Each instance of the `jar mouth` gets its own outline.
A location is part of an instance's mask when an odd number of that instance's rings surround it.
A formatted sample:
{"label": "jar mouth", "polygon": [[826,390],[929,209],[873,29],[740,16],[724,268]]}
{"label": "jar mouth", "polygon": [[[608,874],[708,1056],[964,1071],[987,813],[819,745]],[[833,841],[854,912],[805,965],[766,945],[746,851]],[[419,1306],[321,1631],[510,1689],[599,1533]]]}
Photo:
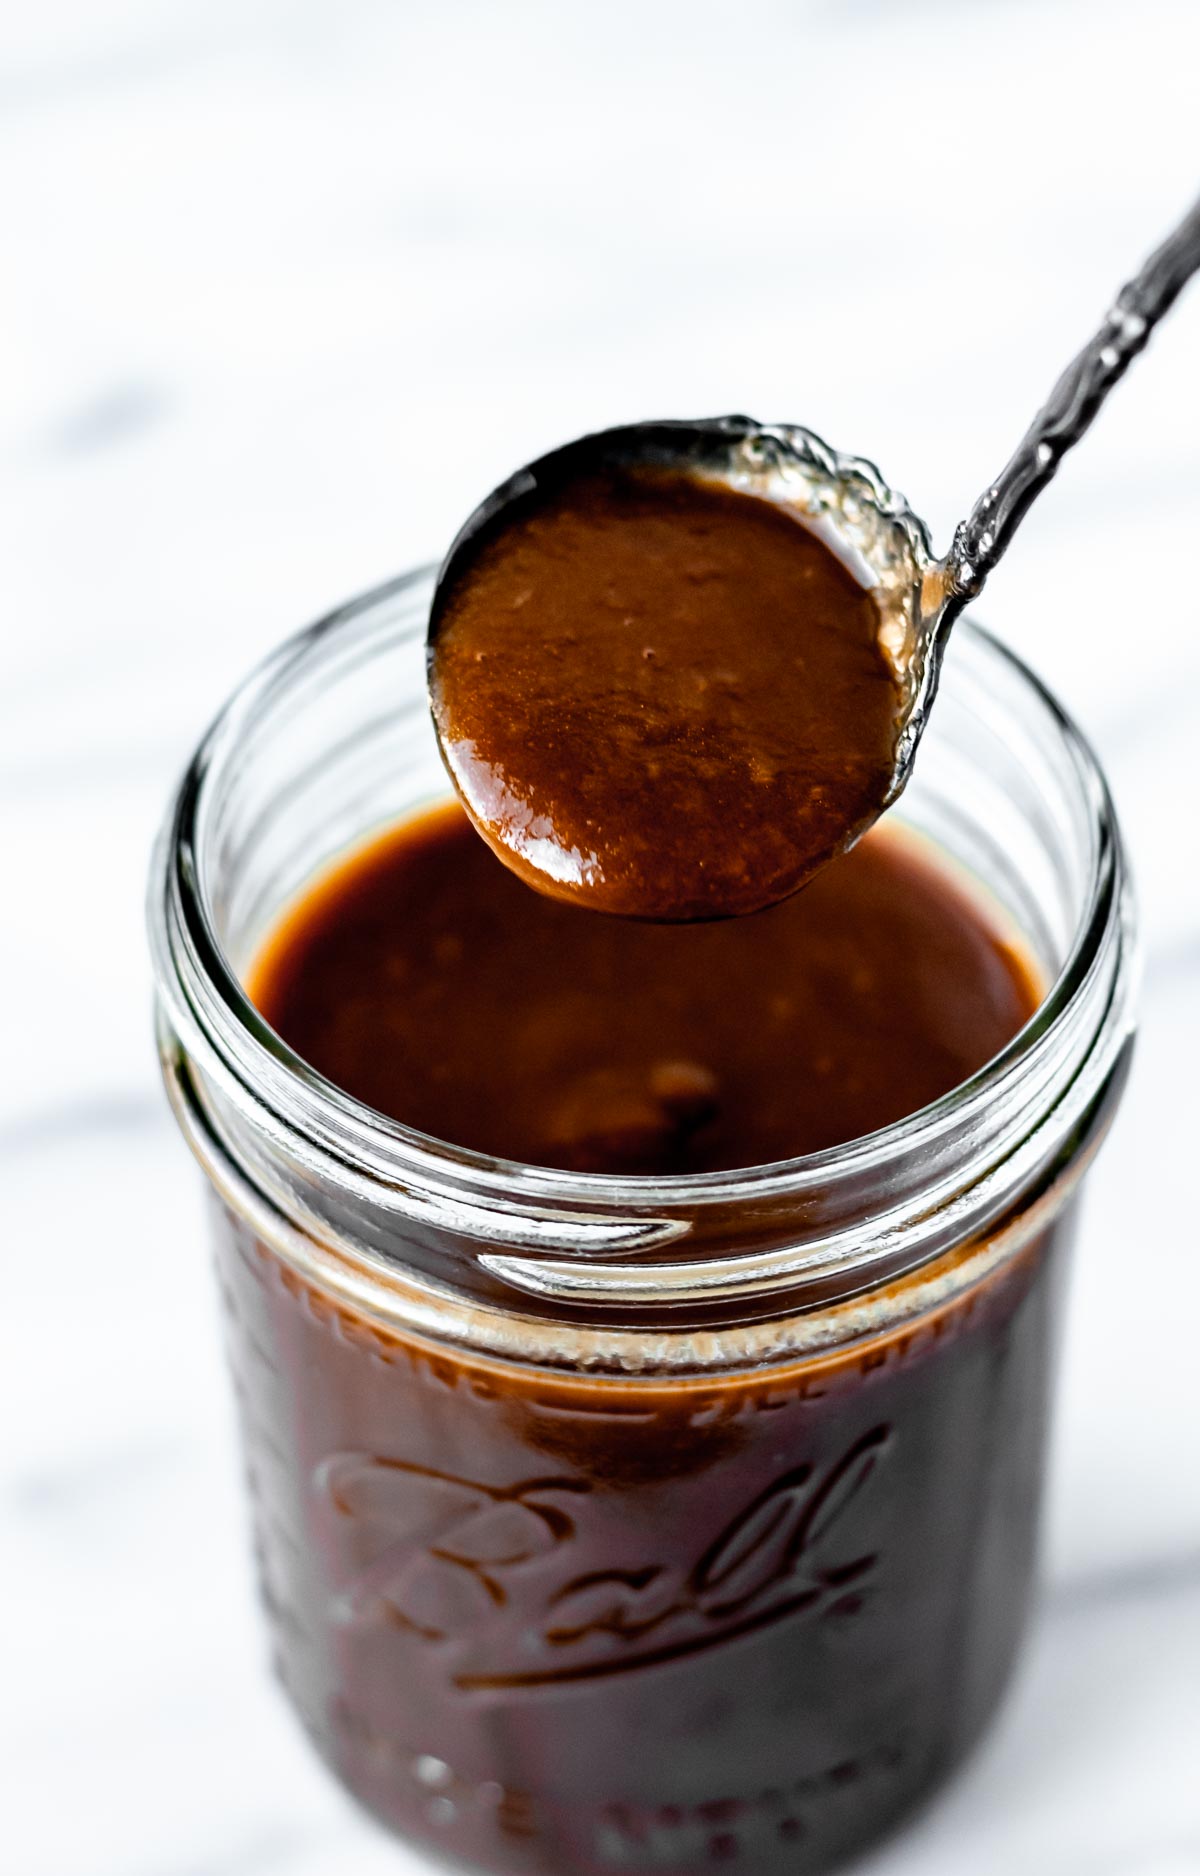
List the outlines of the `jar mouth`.
{"label": "jar mouth", "polygon": [[229,781],[244,733],[315,659],[333,649],[340,634],[388,603],[415,597],[434,571],[427,566],[399,576],[359,596],[286,641],[245,680],[215,719],[186,771],[158,842],[150,883],[149,924],[159,995],[177,1037],[237,1104],[270,1109],[291,1128],[312,1127],[344,1159],[386,1183],[451,1177],[456,1185],[479,1181],[493,1198],[643,1212],[647,1206],[688,1208],[825,1189],[832,1180],[925,1149],[1038,1077],[1039,1060],[1052,1052],[1115,929],[1122,942],[1122,990],[1128,1002],[1132,915],[1119,832],[1106,783],[1088,743],[1053,695],[1015,654],[970,618],[955,631],[1014,673],[1060,746],[1089,829],[1088,880],[1072,941],[1037,1010],[1002,1052],[938,1100],[878,1131],[821,1151],[750,1167],[665,1177],[570,1172],[498,1158],[437,1139],[369,1108],[312,1068],[268,1025],[250,1001],[218,933],[211,886],[205,875],[205,826],[215,785]]}

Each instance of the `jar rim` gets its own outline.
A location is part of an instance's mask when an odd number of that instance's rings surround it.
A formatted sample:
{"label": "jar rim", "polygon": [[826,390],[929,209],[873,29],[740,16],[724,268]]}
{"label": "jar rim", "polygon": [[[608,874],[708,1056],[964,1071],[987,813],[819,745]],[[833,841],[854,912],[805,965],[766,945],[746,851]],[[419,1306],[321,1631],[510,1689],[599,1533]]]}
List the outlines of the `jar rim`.
{"label": "jar rim", "polygon": [[[332,1124],[342,1151],[387,1179],[442,1176],[485,1182],[490,1196],[535,1206],[543,1201],[630,1211],[667,1205],[697,1206],[799,1193],[929,1143],[999,1098],[1051,1046],[1091,972],[1114,920],[1130,935],[1130,911],[1119,831],[1107,784],[1086,738],[1046,686],[1012,650],[970,617],[955,628],[1010,667],[1040,706],[1066,754],[1092,830],[1089,887],[1072,941],[1053,982],[1019,1033],[977,1072],[932,1103],[868,1135],[821,1151],[743,1168],[664,1176],[569,1172],[498,1158],[423,1133],[362,1104],[301,1059],[261,1016],[247,995],[217,933],[201,861],[202,823],[209,790],[246,727],[329,638],[431,580],[434,568],[424,565],[371,588],[285,640],[244,679],[213,720],[185,772],[157,844],[149,891],[149,927],[160,997],[189,1049],[198,1048],[209,1067],[219,1057],[227,1089],[237,1086],[243,1098],[291,1106],[294,1125],[322,1116]],[[181,994],[181,968],[191,977],[193,995]]]}

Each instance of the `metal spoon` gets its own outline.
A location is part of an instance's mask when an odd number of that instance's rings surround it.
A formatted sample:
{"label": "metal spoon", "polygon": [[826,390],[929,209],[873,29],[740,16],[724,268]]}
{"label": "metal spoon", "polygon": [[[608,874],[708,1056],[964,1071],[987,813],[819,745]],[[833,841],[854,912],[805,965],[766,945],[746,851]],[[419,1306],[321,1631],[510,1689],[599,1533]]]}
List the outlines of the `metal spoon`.
{"label": "metal spoon", "polygon": [[936,691],[939,669],[953,623],[1001,558],[1031,503],[1054,476],[1064,455],[1084,435],[1106,398],[1200,263],[1200,201],[1124,288],[1094,336],[1066,369],[1005,467],[956,530],[948,553],[935,557],[925,525],[866,459],[842,455],[800,426],[761,424],[743,415],[688,421],[658,420],[618,427],[574,440],[517,471],[480,503],[456,536],[438,573],[428,628],[430,668],[439,625],[484,536],[504,527],[507,511],[541,489],[574,476],[647,468],[722,480],[733,488],[793,505],[855,563],[882,611],[880,643],[891,662],[901,700],[902,722],[890,784],[877,804],[880,812],[896,800],[907,782]]}

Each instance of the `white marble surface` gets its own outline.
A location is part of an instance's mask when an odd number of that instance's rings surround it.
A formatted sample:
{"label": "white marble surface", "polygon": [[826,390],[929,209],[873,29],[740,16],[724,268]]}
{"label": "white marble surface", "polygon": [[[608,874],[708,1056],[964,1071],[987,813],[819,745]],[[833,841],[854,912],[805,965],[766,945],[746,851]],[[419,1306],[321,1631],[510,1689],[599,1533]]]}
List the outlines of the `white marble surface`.
{"label": "white marble surface", "polygon": [[[802,420],[881,461],[946,537],[1114,286],[1200,186],[1196,93],[1200,22],[1193,0],[959,5],[871,0],[608,0],[603,7],[519,0],[43,0],[0,21],[0,538],[0,820],[3,824],[0,1413],[0,1867],[16,1876],[372,1876],[418,1863],[360,1819],[311,1759],[265,1673],[194,1170],[170,1127],[154,1081],[140,896],[150,834],[192,741],[232,683],[279,636],[340,597],[440,548],[463,512],[504,470],[557,438],[625,416],[741,408]],[[1045,1599],[1015,1692],[988,1743],[945,1799],[867,1866],[879,1876],[1193,1876],[1200,1868],[1200,1491],[1197,1475],[1196,1061],[1200,1052],[1200,921],[1195,816],[1185,805],[1200,733],[1200,606],[1193,569],[1200,490],[1200,286],[1180,308],[1029,524],[984,609],[1064,695],[1095,739],[1114,783],[1140,879],[1147,960],[1142,1049],[1125,1108],[1095,1173],[1072,1300],[1049,1503]]]}

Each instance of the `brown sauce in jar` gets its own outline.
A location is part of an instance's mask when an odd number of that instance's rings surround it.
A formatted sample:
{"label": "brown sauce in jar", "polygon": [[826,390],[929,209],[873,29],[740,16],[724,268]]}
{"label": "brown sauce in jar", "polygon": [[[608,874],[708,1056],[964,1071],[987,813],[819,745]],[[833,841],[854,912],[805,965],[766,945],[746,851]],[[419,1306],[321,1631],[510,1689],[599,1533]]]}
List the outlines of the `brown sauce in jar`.
{"label": "brown sauce in jar", "polygon": [[[886,1331],[855,1330],[827,1353],[695,1374],[600,1374],[522,1363],[385,1327],[300,1277],[230,1209],[220,1210],[218,1257],[251,1478],[260,1569],[280,1674],[320,1750],[364,1803],[393,1827],[457,1862],[530,1876],[699,1876],[718,1868],[772,1876],[819,1870],[880,1834],[962,1755],[990,1714],[1012,1663],[1030,1583],[1064,1217],[973,1288]],[[359,1098],[419,1129],[487,1152],[601,1172],[692,1173],[822,1148],[893,1120],[959,1083],[1013,1036],[1036,1003],[1035,971],[931,853],[889,826],[871,835],[798,897],[757,918],[701,927],[654,927],[590,916],[531,894],[492,857],[454,805],[388,832],[315,884],[268,942],[249,978],[253,997],[293,1048]]]}
{"label": "brown sauce in jar", "polygon": [[658,926],[605,918],[531,894],[478,840],[461,808],[451,804],[393,830],[346,861],[306,895],[259,956],[249,982],[253,1000],[291,1047],[321,1073],[368,1105],[428,1135],[497,1157],[578,1171],[666,1175],[763,1164],[839,1145],[912,1114],[963,1082],[1009,1042],[1037,1005],[1035,973],[973,898],[910,836],[882,826],[790,900],[752,918],[694,927]]}
{"label": "brown sauce in jar", "polygon": [[1069,1213],[988,1281],[894,1333],[861,1339],[827,1356],[696,1379],[603,1379],[506,1364],[387,1331],[299,1279],[230,1211],[218,1214],[218,1264],[252,1492],[257,1554],[278,1672],[321,1754],[377,1817],[430,1850],[475,1868],[534,1876],[698,1876],[732,1867],[753,1876],[804,1876],[872,1842],[935,1785],[978,1738],[1007,1680],[1029,1603],[1058,1300],[1070,1232]]}
{"label": "brown sauce in jar", "polygon": [[795,508],[697,477],[644,470],[559,474],[514,505],[474,543],[436,612],[430,655],[430,698],[446,765],[478,828],[506,864],[544,893],[601,911],[657,920],[700,920],[745,914],[784,899],[876,819],[891,789],[905,707],[876,600]]}

